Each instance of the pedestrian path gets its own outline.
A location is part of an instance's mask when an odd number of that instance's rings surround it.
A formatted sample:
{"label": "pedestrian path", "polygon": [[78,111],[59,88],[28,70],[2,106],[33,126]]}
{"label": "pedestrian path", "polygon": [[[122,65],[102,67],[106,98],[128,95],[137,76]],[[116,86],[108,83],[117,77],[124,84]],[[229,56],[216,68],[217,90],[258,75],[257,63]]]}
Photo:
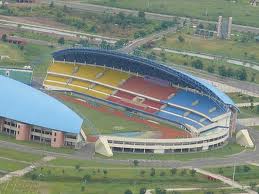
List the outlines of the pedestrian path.
{"label": "pedestrian path", "polygon": [[21,177],[37,168],[52,160],[56,159],[56,158],[51,156],[47,156],[38,161],[28,166],[23,169],[11,172],[7,174],[0,178],[0,184],[1,184],[10,180],[14,177]]}

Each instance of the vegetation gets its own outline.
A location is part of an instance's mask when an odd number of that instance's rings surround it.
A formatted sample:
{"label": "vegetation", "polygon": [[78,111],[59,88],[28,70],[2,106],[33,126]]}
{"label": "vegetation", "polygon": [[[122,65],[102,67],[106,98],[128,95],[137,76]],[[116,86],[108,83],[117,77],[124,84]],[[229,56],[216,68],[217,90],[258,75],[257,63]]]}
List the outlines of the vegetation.
{"label": "vegetation", "polygon": [[228,93],[228,97],[229,95],[235,103],[247,103],[251,102],[251,99],[253,99],[253,102],[259,102],[259,98],[250,96],[240,93]]}
{"label": "vegetation", "polygon": [[[83,124],[83,128],[88,135],[105,134],[111,134],[124,132],[140,132],[151,131],[155,131],[156,129],[151,128],[147,125],[128,120],[126,118],[122,118],[115,115],[113,115],[109,113],[105,113],[95,110],[84,107],[78,104],[69,102],[63,101],[66,105],[70,107],[80,115],[84,118],[87,118]],[[178,130],[178,128],[173,126],[171,126],[173,129]],[[125,114],[127,114],[126,111]]]}
{"label": "vegetation", "polygon": [[175,25],[175,22],[163,22],[146,20],[144,12],[140,12],[138,16],[128,15],[123,14],[125,13],[111,14],[106,13],[102,14],[96,14],[84,12],[80,12],[71,9],[66,6],[62,7],[56,6],[54,4],[51,6],[42,6],[44,5],[29,7],[7,7],[0,9],[1,13],[9,16],[28,17],[37,17],[48,18],[49,21],[53,21],[60,24],[65,25],[70,28],[93,34],[97,34],[114,37],[116,33],[116,38],[121,38],[130,39],[134,37],[142,37],[146,35],[169,27]]}
{"label": "vegetation", "polygon": [[243,107],[238,108],[240,109],[240,114],[237,116],[240,118],[245,118],[258,117],[259,115],[259,105],[255,106]]}
{"label": "vegetation", "polygon": [[[251,182],[254,186],[254,182],[258,183],[259,181],[259,167],[251,165],[242,165],[240,166],[236,166],[235,173],[235,180],[243,184],[247,184],[248,186]],[[206,170],[208,170],[214,173],[218,173],[223,175],[232,179],[234,170],[234,163],[233,166],[224,167],[216,168],[210,168]]]}
{"label": "vegetation", "polygon": [[81,2],[91,3],[110,6],[123,8],[134,9],[151,12],[168,14],[192,18],[196,18],[206,20],[211,20],[216,21],[219,15],[226,17],[231,16],[234,18],[233,21],[234,23],[253,26],[259,26],[258,22],[259,12],[258,13],[259,8],[251,6],[247,0],[230,1],[222,0],[214,1],[192,0],[185,1],[177,0],[165,0],[161,1],[153,0],[141,0],[143,1],[135,0],[126,0],[122,1],[118,0],[81,0]]}

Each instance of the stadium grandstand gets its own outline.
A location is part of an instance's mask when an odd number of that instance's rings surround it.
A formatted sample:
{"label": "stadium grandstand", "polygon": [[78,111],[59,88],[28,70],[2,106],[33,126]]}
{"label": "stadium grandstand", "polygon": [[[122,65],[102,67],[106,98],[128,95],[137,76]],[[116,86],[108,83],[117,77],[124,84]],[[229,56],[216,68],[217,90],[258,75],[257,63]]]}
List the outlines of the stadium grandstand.
{"label": "stadium grandstand", "polygon": [[[161,149],[153,148],[158,143],[151,143],[151,138],[146,143],[139,139],[133,138],[125,138],[110,136],[103,136],[99,139],[99,143],[104,144],[108,144],[111,150],[120,151],[161,152],[172,152],[185,151],[197,151],[209,149],[223,145],[226,140],[236,127],[237,108],[229,97],[205,81],[186,73],[165,65],[146,59],[111,51],[85,48],[86,49],[69,49],[58,51],[53,54],[53,62],[50,66],[43,84],[46,89],[53,90],[67,91],[84,95],[111,105],[117,105],[126,108],[127,111],[137,112],[142,115],[145,115],[153,119],[163,120],[178,126],[192,135],[194,142],[192,142],[192,138],[183,141],[179,140],[175,144],[173,143],[176,139],[168,141],[171,146]],[[130,141],[130,146],[125,147],[125,143],[117,143]],[[208,139],[211,134],[216,142]],[[190,145],[180,148],[175,145]],[[160,140],[154,140],[156,142]]]}
{"label": "stadium grandstand", "polygon": [[57,100],[40,91],[18,81],[0,75],[0,89],[3,93],[0,98],[0,132],[7,135],[15,137],[17,140],[32,141],[51,145],[53,147],[67,147],[80,148],[84,143],[86,138],[83,131],[80,129],[83,121],[79,116],[67,107]]}
{"label": "stadium grandstand", "polygon": [[33,73],[33,70],[30,68],[12,68],[0,67],[0,75],[11,78],[15,80],[19,81],[28,85],[31,85]]}

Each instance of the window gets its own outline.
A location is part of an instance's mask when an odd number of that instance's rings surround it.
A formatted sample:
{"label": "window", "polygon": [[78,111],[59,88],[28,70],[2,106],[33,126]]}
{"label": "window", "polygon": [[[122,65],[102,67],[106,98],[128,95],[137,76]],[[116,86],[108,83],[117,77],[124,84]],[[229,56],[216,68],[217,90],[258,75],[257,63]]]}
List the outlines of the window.
{"label": "window", "polygon": [[54,142],[56,142],[56,138],[54,138]]}

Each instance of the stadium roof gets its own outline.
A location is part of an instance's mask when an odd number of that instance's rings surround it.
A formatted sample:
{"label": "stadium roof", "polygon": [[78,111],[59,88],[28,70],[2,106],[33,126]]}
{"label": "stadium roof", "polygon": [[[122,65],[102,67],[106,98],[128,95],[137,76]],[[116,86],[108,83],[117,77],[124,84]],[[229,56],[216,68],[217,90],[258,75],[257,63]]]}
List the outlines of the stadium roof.
{"label": "stadium roof", "polygon": [[[58,51],[53,53],[53,56],[55,60],[75,62],[84,63],[91,62],[95,62],[96,65],[103,65],[115,67],[116,64],[119,69],[123,69],[126,71],[130,70],[132,72],[138,71],[141,67],[139,65],[135,66],[133,64],[127,65],[126,61],[140,64],[147,67],[151,70],[154,70],[153,75],[155,71],[156,76],[159,76],[159,71],[162,76],[166,77],[166,74],[171,76],[167,76],[171,81],[178,80],[182,80],[183,83],[196,88],[200,88],[204,93],[216,98],[225,104],[231,106],[236,107],[233,101],[223,92],[219,90],[209,83],[201,79],[179,70],[144,58],[134,56],[112,51],[98,49],[88,48],[74,48],[68,49]],[[107,57],[114,57],[113,60],[109,59],[113,64],[108,63],[105,59]],[[145,70],[144,73],[149,74],[148,70]],[[118,60],[116,63],[116,57]]]}
{"label": "stadium roof", "polygon": [[0,75],[0,89],[1,93],[0,98],[0,117],[11,119],[20,122],[37,126],[60,131],[72,133],[79,133],[82,125],[83,121],[79,116],[66,106],[54,98],[49,96],[46,94],[22,83],[6,77]]}

